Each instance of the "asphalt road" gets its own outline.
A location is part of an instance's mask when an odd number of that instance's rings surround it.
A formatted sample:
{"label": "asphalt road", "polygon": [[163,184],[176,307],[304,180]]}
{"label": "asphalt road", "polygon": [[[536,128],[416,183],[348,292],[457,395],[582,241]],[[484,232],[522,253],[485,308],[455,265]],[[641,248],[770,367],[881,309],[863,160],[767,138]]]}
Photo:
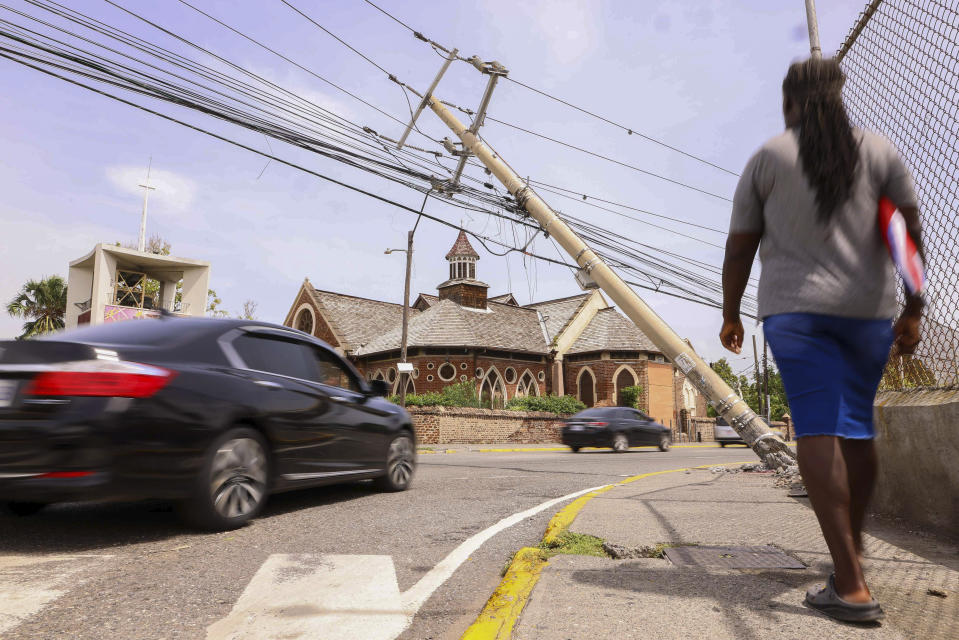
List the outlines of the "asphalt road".
{"label": "asphalt road", "polygon": [[[170,506],[159,503],[58,505],[29,518],[0,515],[0,635],[4,640],[73,639],[206,639],[208,626],[226,617],[261,566],[272,554],[319,554],[391,556],[401,593],[415,584],[462,542],[504,518],[557,497],[651,471],[756,459],[744,447],[689,447],[664,453],[649,448],[618,454],[603,451],[569,452],[445,453],[422,455],[413,488],[404,493],[383,495],[364,482],[273,496],[263,516],[239,531],[203,535],[183,528]],[[519,547],[538,544],[548,519],[566,503],[549,508],[494,535],[480,547],[427,599],[402,637],[419,640],[459,638],[499,582],[501,569]]]}

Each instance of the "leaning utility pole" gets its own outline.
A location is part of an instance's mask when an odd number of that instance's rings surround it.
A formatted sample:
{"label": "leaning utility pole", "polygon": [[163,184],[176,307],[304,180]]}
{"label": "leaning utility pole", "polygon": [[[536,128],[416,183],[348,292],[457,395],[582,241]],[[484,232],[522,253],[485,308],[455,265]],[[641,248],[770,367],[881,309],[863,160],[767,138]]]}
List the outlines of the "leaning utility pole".
{"label": "leaning utility pole", "polygon": [[570,228],[506,163],[472,132],[434,95],[426,95],[430,108],[462,141],[464,148],[478,158],[505,187],[518,204],[538,222],[543,231],[555,239],[580,267],[580,273],[597,284],[709,400],[716,409],[769,467],[778,469],[795,464],[795,456],[783,440],[769,430],[767,426],[697,354],[591,249]]}

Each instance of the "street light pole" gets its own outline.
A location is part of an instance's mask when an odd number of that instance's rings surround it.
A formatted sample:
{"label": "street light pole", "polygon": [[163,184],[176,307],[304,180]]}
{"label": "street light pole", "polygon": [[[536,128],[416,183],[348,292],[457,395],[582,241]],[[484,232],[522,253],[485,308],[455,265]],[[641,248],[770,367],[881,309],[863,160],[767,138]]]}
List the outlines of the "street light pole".
{"label": "street light pole", "polygon": [[[407,364],[408,342],[409,303],[411,280],[411,273],[414,235],[421,217],[418,217],[414,226],[408,233],[407,249],[387,249],[384,254],[390,254],[394,252],[406,252],[406,263],[402,317],[401,354],[401,363]],[[400,405],[405,407],[409,371],[400,371]],[[422,212],[429,197],[428,191],[421,207]]]}

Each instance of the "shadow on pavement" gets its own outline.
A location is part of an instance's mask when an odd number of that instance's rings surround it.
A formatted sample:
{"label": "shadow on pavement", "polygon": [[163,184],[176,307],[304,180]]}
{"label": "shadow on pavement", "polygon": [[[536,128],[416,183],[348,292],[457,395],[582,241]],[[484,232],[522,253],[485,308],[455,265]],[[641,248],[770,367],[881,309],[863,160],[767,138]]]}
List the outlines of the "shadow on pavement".
{"label": "shadow on pavement", "polygon": [[[16,516],[0,510],[0,553],[76,553],[108,549],[114,547],[161,541],[181,536],[203,536],[215,534],[194,529],[182,522],[172,503],[159,501],[139,501],[135,502],[96,502],[55,504],[32,516]],[[280,516],[296,511],[364,497],[377,493],[369,482],[297,490],[271,496],[259,520]]]}

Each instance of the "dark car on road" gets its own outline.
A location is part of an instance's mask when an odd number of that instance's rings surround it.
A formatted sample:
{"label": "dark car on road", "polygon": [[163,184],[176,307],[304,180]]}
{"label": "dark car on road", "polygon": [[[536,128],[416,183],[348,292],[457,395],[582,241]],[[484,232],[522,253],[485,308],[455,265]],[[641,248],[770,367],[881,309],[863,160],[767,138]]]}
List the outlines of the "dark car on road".
{"label": "dark car on road", "polygon": [[0,343],[0,499],[16,513],[27,514],[57,501],[152,498],[175,501],[188,521],[208,529],[236,528],[257,515],[270,493],[339,482],[372,479],[382,490],[397,491],[408,489],[416,466],[416,442],[408,413],[382,397],[387,390],[383,381],[368,382],[326,343],[294,329],[255,321],[167,317],[155,320],[128,321],[64,332],[43,339]]}
{"label": "dark car on road", "polygon": [[606,407],[587,409],[576,414],[567,419],[562,429],[562,442],[576,452],[585,446],[600,447],[610,447],[616,452],[623,452],[634,446],[652,445],[658,446],[661,451],[668,451],[671,444],[671,432],[667,427],[657,422],[639,410],[626,407]]}

